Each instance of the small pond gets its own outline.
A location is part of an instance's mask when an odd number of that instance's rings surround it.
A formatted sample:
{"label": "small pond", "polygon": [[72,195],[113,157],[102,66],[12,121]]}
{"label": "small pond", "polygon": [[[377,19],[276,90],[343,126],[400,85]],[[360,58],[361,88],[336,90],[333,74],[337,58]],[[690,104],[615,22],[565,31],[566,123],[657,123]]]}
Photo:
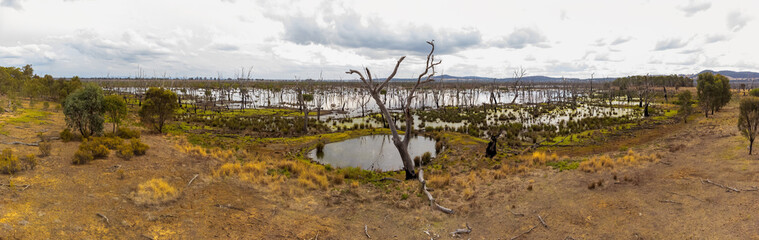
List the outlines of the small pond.
{"label": "small pond", "polygon": [[[357,167],[368,170],[394,171],[403,169],[403,165],[398,151],[392,141],[391,135],[371,135],[351,139],[339,142],[325,144],[322,154],[317,154],[316,148],[309,153],[308,156],[318,162],[324,164],[329,164],[334,167]],[[433,139],[421,136],[412,137],[408,145],[410,155],[412,159],[417,156],[420,156],[426,152],[430,152],[434,158],[435,154],[435,142]]]}

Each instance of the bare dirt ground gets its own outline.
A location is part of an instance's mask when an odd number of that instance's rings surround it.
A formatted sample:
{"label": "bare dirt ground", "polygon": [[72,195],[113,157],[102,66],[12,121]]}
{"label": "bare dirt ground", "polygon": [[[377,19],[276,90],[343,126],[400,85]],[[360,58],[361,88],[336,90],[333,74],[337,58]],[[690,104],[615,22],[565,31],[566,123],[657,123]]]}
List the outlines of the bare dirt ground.
{"label": "bare dirt ground", "polygon": [[[411,181],[380,186],[365,184],[357,187],[347,183],[332,186],[327,190],[307,190],[288,181],[280,185],[264,187],[237,180],[213,178],[211,172],[221,164],[218,160],[186,153],[175,147],[178,137],[143,134],[142,141],[151,147],[147,154],[128,161],[112,156],[83,165],[71,165],[71,159],[80,142],[54,141],[52,155],[41,159],[38,168],[0,177],[0,239],[368,239],[367,234],[373,239],[452,239],[451,232],[468,224],[472,229],[471,233],[460,235],[465,239],[645,239],[759,239],[759,191],[751,191],[753,186],[759,186],[759,159],[747,154],[747,142],[736,129],[737,104],[733,103],[711,118],[696,117],[683,126],[662,126],[663,130],[642,130],[637,137],[646,136],[643,141],[623,139],[593,148],[587,154],[605,152],[618,155],[623,152],[619,147],[629,147],[640,153],[659,153],[660,161],[590,173],[577,170],[557,171],[544,166],[495,180],[493,170],[485,169],[453,173],[450,183],[432,192],[442,205],[454,209],[457,213],[450,215],[432,209],[418,191],[419,182]],[[132,202],[131,195],[139,184],[152,178],[162,178],[181,191],[181,196],[175,201],[155,206],[141,206]],[[48,128],[46,135],[54,136],[64,127],[62,115],[58,112],[51,115],[44,125],[6,125],[4,129],[14,129],[1,142],[17,139],[27,142],[33,141],[35,132]],[[2,144],[22,153],[36,153],[36,147]],[[740,190],[736,192],[703,181],[707,180]],[[200,175],[190,186],[186,185],[196,174]],[[590,190],[589,184],[603,182]],[[478,152],[485,146],[474,146]],[[123,177],[116,172],[123,169]]]}

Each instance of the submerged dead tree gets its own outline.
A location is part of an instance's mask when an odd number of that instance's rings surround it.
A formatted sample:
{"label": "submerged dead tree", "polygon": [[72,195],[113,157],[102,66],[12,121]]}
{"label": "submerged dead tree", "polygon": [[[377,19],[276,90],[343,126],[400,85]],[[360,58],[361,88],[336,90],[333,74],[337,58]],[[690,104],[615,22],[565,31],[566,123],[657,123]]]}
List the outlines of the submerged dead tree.
{"label": "submerged dead tree", "polygon": [[415,85],[408,91],[404,102],[401,108],[405,118],[405,135],[403,139],[399,136],[395,121],[388,110],[381,96],[388,84],[395,76],[401,63],[405,58],[405,56],[401,57],[397,62],[391,74],[383,81],[379,82],[375,82],[373,77],[368,68],[364,68],[364,73],[352,69],[345,73],[349,74],[357,74],[363,83],[363,87],[367,90],[378,106],[387,123],[392,133],[392,140],[399,152],[403,163],[406,174],[406,179],[413,179],[417,176],[414,167],[414,163],[409,154],[408,150],[408,146],[413,128],[413,118],[410,107],[416,91],[420,85],[433,81],[432,77],[435,75],[435,67],[442,62],[435,62],[434,55],[434,42],[427,42],[431,47],[430,53],[427,55],[426,66],[423,72],[418,75]]}

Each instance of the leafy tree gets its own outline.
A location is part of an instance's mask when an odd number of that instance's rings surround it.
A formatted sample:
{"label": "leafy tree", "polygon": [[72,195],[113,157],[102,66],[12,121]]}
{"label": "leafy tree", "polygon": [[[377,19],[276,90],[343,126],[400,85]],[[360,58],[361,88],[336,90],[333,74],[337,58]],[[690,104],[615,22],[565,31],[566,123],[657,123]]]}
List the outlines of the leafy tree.
{"label": "leafy tree", "polygon": [[699,103],[707,118],[710,110],[712,114],[716,111],[718,111],[729,102],[731,95],[729,83],[729,79],[723,75],[717,74],[715,75],[709,72],[698,74],[697,85],[697,92]]}
{"label": "leafy tree", "polygon": [[113,124],[113,133],[115,133],[118,126],[121,122],[127,115],[127,111],[126,104],[122,98],[117,95],[109,95],[104,98],[103,105],[107,120]]}
{"label": "leafy tree", "polygon": [[76,90],[65,99],[63,103],[64,112],[66,120],[68,126],[73,128],[79,131],[84,138],[88,137],[103,130],[103,94],[101,89],[99,86],[92,84],[88,84],[83,88]]}
{"label": "leafy tree", "polygon": [[691,92],[686,90],[682,92],[677,95],[679,103],[680,103],[679,114],[683,115],[683,120],[686,124],[687,122],[687,117],[693,112],[692,103],[692,96]]}
{"label": "leafy tree", "polygon": [[755,88],[757,89],[752,89],[749,91],[749,95],[752,96],[759,97],[759,88]]}
{"label": "leafy tree", "polygon": [[163,126],[167,121],[172,119],[174,114],[175,109],[179,107],[177,94],[167,89],[152,87],[145,93],[145,100],[141,107],[139,114],[142,122],[154,128],[160,133],[162,133]]}
{"label": "leafy tree", "polygon": [[753,154],[752,153],[753,142],[754,142],[757,132],[759,132],[759,98],[755,97],[746,97],[741,100],[740,105],[740,112],[738,122],[738,127],[742,135],[749,139],[749,155]]}

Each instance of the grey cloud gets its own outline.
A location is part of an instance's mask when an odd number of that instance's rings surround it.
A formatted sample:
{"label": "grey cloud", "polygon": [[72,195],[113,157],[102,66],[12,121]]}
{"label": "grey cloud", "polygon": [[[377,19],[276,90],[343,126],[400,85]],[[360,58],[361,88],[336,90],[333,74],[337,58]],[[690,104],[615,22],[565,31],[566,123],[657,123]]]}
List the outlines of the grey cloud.
{"label": "grey cloud", "polygon": [[727,25],[729,30],[735,32],[736,32],[742,29],[748,22],[752,20],[752,18],[738,11],[732,11],[727,17]]}
{"label": "grey cloud", "polygon": [[[327,11],[322,18],[303,16],[273,16],[272,18],[281,21],[284,26],[284,39],[300,45],[316,44],[328,46],[374,50],[409,51],[424,53],[429,52],[429,47],[424,41],[435,40],[437,53],[443,54],[455,52],[460,50],[479,45],[482,41],[480,32],[475,29],[463,29],[451,31],[436,30],[429,26],[419,26],[411,24],[403,27],[396,28],[390,27],[380,19],[376,17],[363,18],[355,12],[349,11],[343,14],[333,14]],[[325,21],[326,25],[317,24],[321,20]],[[369,24],[364,25],[362,21]]]}
{"label": "grey cloud", "polygon": [[21,3],[22,0],[2,0],[0,3],[0,7],[7,7],[12,8],[18,10],[23,10]]}
{"label": "grey cloud", "polygon": [[683,6],[679,9],[685,12],[687,17],[693,16],[695,14],[699,12],[707,10],[711,7],[711,3],[709,2],[697,2],[693,0],[690,0],[688,4],[688,5]]}
{"label": "grey cloud", "polygon": [[681,48],[686,46],[688,42],[686,41],[681,40],[681,39],[674,38],[672,39],[668,39],[662,40],[657,42],[655,47],[654,50],[657,51],[661,51],[665,50]]}
{"label": "grey cloud", "polygon": [[504,37],[499,41],[493,44],[498,47],[505,47],[509,48],[520,49],[524,48],[528,46],[534,46],[543,48],[550,47],[546,42],[547,38],[538,31],[538,30],[530,28],[517,28],[512,33]]}
{"label": "grey cloud", "polygon": [[556,62],[549,64],[545,69],[546,72],[550,72],[558,74],[563,73],[575,73],[579,72],[590,71],[590,66],[584,63],[574,62]]}
{"label": "grey cloud", "polygon": [[713,43],[727,40],[729,39],[727,35],[721,34],[714,34],[712,35],[707,35],[705,41],[707,43]]}
{"label": "grey cloud", "polygon": [[560,20],[567,20],[569,19],[569,15],[568,17],[566,10],[561,10],[560,15]]}
{"label": "grey cloud", "polygon": [[222,51],[237,51],[241,48],[239,46],[231,44],[225,43],[216,43],[209,46],[212,49]]}
{"label": "grey cloud", "polygon": [[125,61],[131,63],[163,56],[167,56],[171,52],[169,49],[147,42],[140,36],[128,32],[124,34],[120,40],[105,39],[92,32],[80,31],[73,37],[66,39],[66,45],[76,50],[82,54],[96,59]]}
{"label": "grey cloud", "polygon": [[612,45],[617,45],[625,43],[631,40],[633,38],[628,36],[629,37],[619,37],[614,40],[611,44]]}
{"label": "grey cloud", "polygon": [[702,51],[702,49],[698,48],[694,48],[696,49],[691,49],[679,51],[678,53],[682,54],[686,54],[701,53]]}

